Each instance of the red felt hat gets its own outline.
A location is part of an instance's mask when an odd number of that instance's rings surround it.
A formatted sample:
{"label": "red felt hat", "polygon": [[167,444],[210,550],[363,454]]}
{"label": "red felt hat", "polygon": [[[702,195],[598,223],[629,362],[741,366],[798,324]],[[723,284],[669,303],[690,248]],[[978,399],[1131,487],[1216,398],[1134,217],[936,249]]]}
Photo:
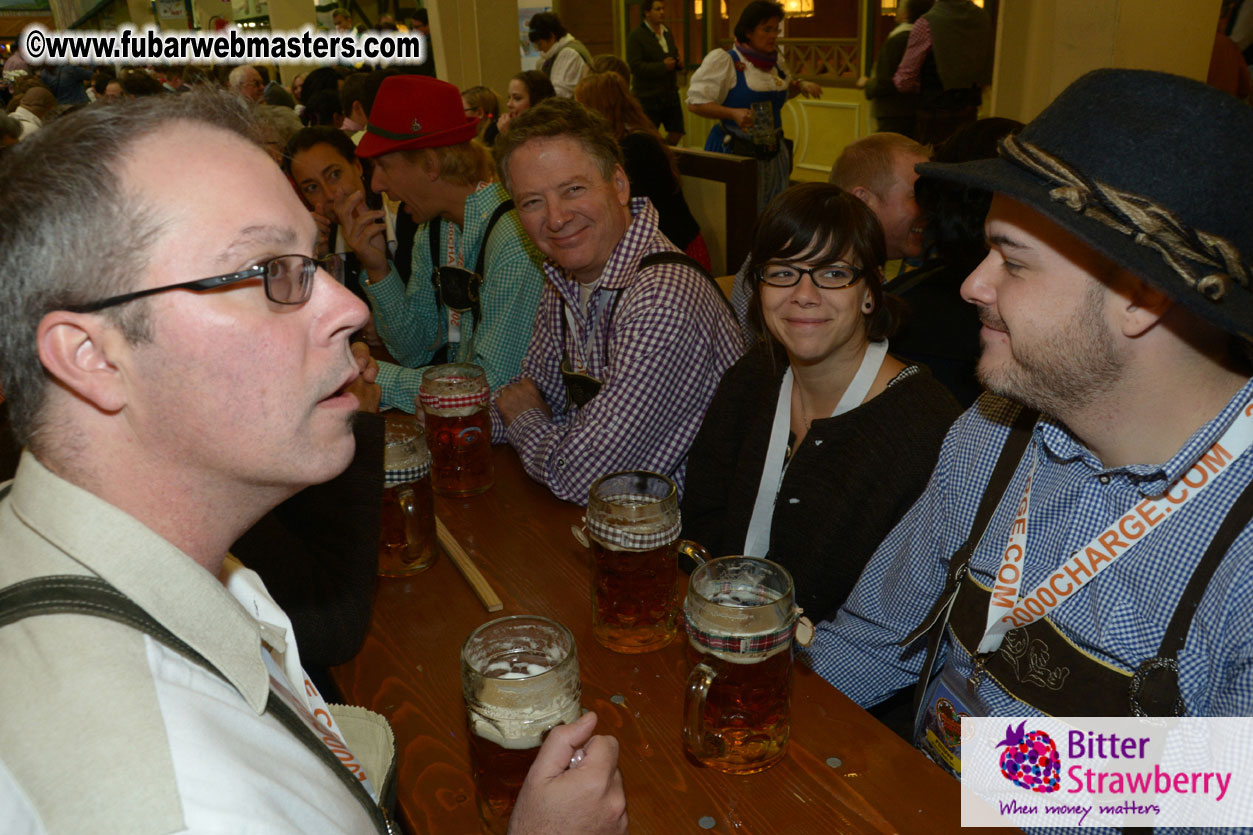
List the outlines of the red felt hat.
{"label": "red felt hat", "polygon": [[370,158],[396,151],[453,145],[468,141],[476,135],[477,119],[466,115],[459,90],[452,84],[426,76],[402,75],[389,77],[382,82],[370,111],[365,135],[357,147],[356,154],[359,158]]}

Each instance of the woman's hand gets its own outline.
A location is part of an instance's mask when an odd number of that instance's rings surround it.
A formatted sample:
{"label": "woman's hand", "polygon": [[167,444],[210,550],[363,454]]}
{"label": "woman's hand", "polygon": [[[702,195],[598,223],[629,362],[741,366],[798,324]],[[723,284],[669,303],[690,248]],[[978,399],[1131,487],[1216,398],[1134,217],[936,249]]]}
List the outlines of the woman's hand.
{"label": "woman's hand", "polygon": [[793,81],[793,89],[795,93],[799,93],[811,98],[820,98],[822,93],[821,86],[814,82],[802,80]]}
{"label": "woman's hand", "polygon": [[753,125],[753,117],[751,109],[743,108],[731,108],[732,117],[736,124],[742,129],[746,131]]}

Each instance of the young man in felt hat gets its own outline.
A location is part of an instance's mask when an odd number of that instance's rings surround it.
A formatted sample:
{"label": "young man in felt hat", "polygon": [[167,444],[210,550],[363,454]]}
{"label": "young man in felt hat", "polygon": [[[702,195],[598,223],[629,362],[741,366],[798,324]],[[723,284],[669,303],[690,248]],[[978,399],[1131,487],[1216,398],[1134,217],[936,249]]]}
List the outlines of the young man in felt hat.
{"label": "young man in felt hat", "polygon": [[492,412],[494,441],[508,440],[517,451],[528,473],[564,500],[586,505],[590,485],[603,474],[630,469],[645,469],[670,476],[682,491],[688,452],[723,373],[743,352],[743,340],[721,292],[695,261],[679,251],[657,228],[657,212],[647,198],[631,198],[618,144],[602,118],[571,99],[552,98],[523,113],[497,141],[498,165],[528,233],[550,260],[545,265],[547,281],[520,377],[498,393]]}
{"label": "young man in felt hat", "polygon": [[[1253,711],[1253,607],[1253,489],[1253,426],[1248,341],[1253,334],[1253,229],[1236,182],[1253,182],[1253,111],[1227,95],[1189,79],[1154,72],[1100,69],[1077,80],[993,159],[953,165],[923,164],[921,173],[995,192],[985,229],[991,252],[963,284],[963,298],[977,306],[983,324],[978,375],[988,392],[952,427],[927,491],[880,547],[838,617],[820,625],[818,641],[806,652],[815,670],[866,707],[919,680],[922,720],[914,738],[938,761],[953,763],[935,721],[942,700],[967,715],[1129,715],[1133,714],[1248,715]],[[957,592],[947,629],[941,605]],[[923,637],[938,612],[931,653]]]}
{"label": "young man in felt hat", "polygon": [[423,367],[441,362],[471,362],[483,367],[493,390],[518,374],[544,281],[539,267],[543,259],[525,233],[507,192],[497,181],[489,151],[474,140],[477,120],[465,114],[459,90],[449,83],[422,76],[403,75],[385,78],[373,103],[365,135],[355,150],[358,158],[375,160],[371,188],[404,203],[405,209],[419,225],[413,240],[411,277],[406,287],[388,255],[383,211],[366,208],[364,191],[346,195],[335,205],[343,235],[363,266],[360,278],[374,313],[378,332],[401,366],[382,362],[379,373],[383,405],[412,411]]}

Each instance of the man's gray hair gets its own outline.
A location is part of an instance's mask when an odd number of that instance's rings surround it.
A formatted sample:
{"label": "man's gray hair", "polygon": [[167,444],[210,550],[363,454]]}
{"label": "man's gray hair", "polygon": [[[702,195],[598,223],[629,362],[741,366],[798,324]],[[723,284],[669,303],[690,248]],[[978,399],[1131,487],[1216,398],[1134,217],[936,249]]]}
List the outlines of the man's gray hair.
{"label": "man's gray hair", "polygon": [[[225,92],[204,91],[174,96],[157,96],[83,108],[53,122],[0,155],[0,377],[18,443],[30,443],[40,429],[49,378],[38,357],[36,334],[39,323],[48,312],[128,292],[147,267],[151,246],[165,221],[117,176],[119,165],[136,142],[174,123],[183,122],[218,128],[257,142],[256,128],[246,103]],[[146,298],[98,314],[111,318],[132,344],[152,338]]]}

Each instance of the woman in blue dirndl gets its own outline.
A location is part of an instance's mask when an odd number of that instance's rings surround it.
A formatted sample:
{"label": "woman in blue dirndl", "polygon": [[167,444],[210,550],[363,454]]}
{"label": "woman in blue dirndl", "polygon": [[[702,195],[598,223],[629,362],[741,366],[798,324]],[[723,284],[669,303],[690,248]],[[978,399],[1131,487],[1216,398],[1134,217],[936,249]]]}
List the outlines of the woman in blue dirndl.
{"label": "woman in blue dirndl", "polygon": [[[743,11],[735,27],[736,45],[729,49],[711,51],[691,78],[687,98],[688,110],[699,116],[719,120],[710,132],[705,145],[706,151],[754,156],[759,159],[757,212],[761,212],[773,197],[788,187],[792,162],[790,145],[782,140],[781,111],[787,99],[800,93],[814,98],[822,95],[818,84],[793,78],[775,47],[784,13],[782,6],[767,0],[754,0]],[[753,105],[768,102],[772,125],[754,124]]]}

